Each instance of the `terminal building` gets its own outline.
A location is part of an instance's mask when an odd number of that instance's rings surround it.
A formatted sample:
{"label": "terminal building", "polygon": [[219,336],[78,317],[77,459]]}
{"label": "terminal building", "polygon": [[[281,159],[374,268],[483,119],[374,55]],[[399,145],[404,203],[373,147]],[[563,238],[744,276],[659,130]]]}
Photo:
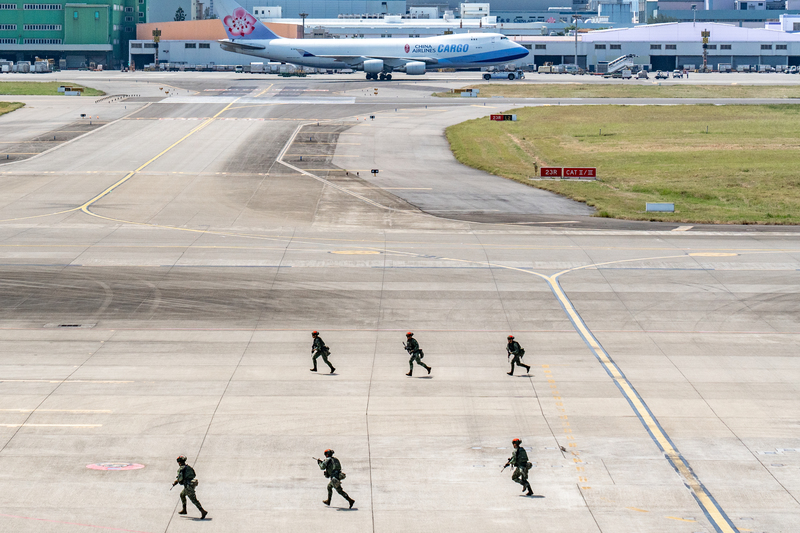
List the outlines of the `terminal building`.
{"label": "terminal building", "polygon": [[43,0],[39,2],[18,0],[0,2],[0,58],[11,61],[32,61],[36,58],[54,60],[57,66],[62,59],[68,68],[88,67],[92,63],[118,69],[126,60],[128,53],[128,42],[136,36],[136,24],[148,22],[149,5],[152,0],[84,0],[76,1],[54,0]]}
{"label": "terminal building", "polygon": [[[742,68],[757,69],[761,65],[774,67],[800,65],[800,31],[795,30],[795,24],[800,25],[800,16],[783,15],[780,21],[780,28],[745,28],[717,23],[668,23],[579,33],[577,44],[578,64],[589,71],[598,71],[599,66],[627,54],[636,56],[633,62],[653,70],[694,69],[703,67],[703,45],[701,32],[708,31],[711,35],[706,49],[708,67],[714,70],[738,69]],[[522,61],[537,67],[546,63],[558,64],[575,62],[576,43],[573,37],[514,37],[515,41],[529,49],[532,53]]]}

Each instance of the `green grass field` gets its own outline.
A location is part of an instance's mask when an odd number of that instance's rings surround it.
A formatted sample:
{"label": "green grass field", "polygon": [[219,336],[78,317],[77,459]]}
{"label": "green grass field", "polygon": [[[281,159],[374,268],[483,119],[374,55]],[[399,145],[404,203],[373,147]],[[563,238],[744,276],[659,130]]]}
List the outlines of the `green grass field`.
{"label": "green grass field", "polygon": [[[550,106],[518,109],[518,122],[491,122],[488,117],[469,121],[448,128],[446,133],[456,158],[464,164],[585,202],[598,209],[598,215],[625,219],[674,221],[678,222],[800,224],[800,105],[734,106],[692,105],[688,106]],[[599,182],[531,181],[542,166],[597,167]],[[676,213],[645,213],[645,202],[675,202]]]}
{"label": "green grass field", "polygon": [[[60,86],[65,85],[76,87],[82,87],[79,85],[73,84],[69,82],[0,82],[0,95],[62,95],[57,90]],[[101,96],[105,94],[104,92],[91,88],[84,87],[83,96]]]}
{"label": "green grass field", "polygon": [[18,109],[25,106],[23,103],[13,102],[0,102],[0,116],[5,115],[3,114],[9,113]]}
{"label": "green grass field", "polygon": [[[650,85],[577,83],[530,83],[523,82],[511,84],[479,84],[468,87],[479,89],[479,97],[491,97],[496,96],[526,98],[777,98],[800,98],[800,85],[784,86],[780,85],[768,86],[738,85],[683,85],[679,84],[659,85],[652,83]],[[448,97],[459,97],[458,93],[435,93],[435,96]]]}

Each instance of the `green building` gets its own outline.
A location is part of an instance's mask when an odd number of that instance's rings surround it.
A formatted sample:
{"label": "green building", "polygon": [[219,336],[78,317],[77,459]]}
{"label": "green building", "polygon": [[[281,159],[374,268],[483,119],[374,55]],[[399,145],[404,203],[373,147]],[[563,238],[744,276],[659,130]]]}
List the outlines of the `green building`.
{"label": "green building", "polygon": [[149,5],[152,0],[87,0],[71,2],[62,0],[51,0],[45,3],[0,0],[0,58],[13,61],[32,61],[36,58],[43,59],[54,59],[56,66],[66,64],[66,68],[77,68],[88,67],[91,62],[106,68],[117,68],[127,64],[128,50],[128,41],[136,38],[136,24],[149,22]]}

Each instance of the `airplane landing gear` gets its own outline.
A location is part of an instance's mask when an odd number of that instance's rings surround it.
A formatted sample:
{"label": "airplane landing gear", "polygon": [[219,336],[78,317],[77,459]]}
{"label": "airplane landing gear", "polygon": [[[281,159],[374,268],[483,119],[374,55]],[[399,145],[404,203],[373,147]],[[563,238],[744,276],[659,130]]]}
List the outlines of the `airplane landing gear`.
{"label": "airplane landing gear", "polygon": [[391,81],[392,77],[392,75],[390,74],[386,74],[386,81]]}
{"label": "airplane landing gear", "polygon": [[386,74],[381,72],[379,76],[381,81],[384,81],[386,78]]}

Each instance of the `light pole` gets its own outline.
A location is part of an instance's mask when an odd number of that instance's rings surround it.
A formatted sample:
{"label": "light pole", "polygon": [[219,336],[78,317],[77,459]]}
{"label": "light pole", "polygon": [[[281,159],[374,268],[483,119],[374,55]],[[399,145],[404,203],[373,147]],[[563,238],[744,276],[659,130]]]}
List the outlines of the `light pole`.
{"label": "light pole", "polygon": [[691,7],[691,9],[693,13],[693,27],[695,27],[696,23],[696,8],[697,8],[696,4],[692,4]]}
{"label": "light pole", "polygon": [[575,24],[575,65],[578,66],[578,21],[583,17],[580,15],[572,15],[573,20],[574,18]]}
{"label": "light pole", "polygon": [[308,18],[308,13],[304,12],[302,12],[298,15],[302,18],[303,31],[303,35],[302,38],[306,37],[305,36],[305,20],[307,16]]}

